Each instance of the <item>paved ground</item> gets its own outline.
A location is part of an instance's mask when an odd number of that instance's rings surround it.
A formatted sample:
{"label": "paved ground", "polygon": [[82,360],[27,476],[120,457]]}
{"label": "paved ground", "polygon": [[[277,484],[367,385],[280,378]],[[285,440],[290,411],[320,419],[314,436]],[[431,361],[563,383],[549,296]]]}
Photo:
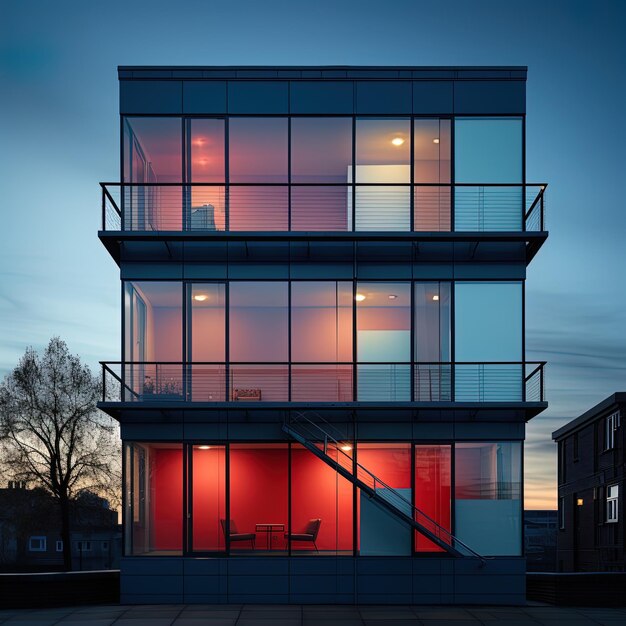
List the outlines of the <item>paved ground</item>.
{"label": "paved ground", "polygon": [[451,625],[468,626],[483,624],[489,626],[504,623],[513,626],[544,626],[626,625],[626,608],[563,608],[540,605],[521,607],[500,607],[350,606],[293,605],[285,606],[250,605],[166,605],[130,606],[109,605],[103,606],[26,610],[0,610],[0,625],[14,624],[22,626],[50,626],[54,624],[63,624],[103,626],[169,626],[174,624],[178,626],[299,626],[443,626]]}

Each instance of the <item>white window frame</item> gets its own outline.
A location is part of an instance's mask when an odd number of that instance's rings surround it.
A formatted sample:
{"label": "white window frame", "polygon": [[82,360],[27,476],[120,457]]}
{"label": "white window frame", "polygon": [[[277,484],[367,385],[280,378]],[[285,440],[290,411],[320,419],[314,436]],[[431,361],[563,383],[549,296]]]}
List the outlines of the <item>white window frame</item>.
{"label": "white window frame", "polygon": [[76,551],[80,553],[81,551],[81,543],[82,545],[82,551],[83,553],[92,551],[92,541],[90,540],[77,540],[75,546],[76,544]]}
{"label": "white window frame", "polygon": [[615,445],[615,431],[619,428],[620,424],[620,412],[618,411],[613,413],[605,418],[605,445],[604,450],[606,451],[614,449]]}
{"label": "white window frame", "polygon": [[606,523],[618,523],[619,495],[619,485],[615,484],[613,485],[608,485],[606,489]]}
{"label": "white window frame", "polygon": [[[47,552],[47,540],[46,536],[30,536],[29,539],[28,548],[29,552]],[[34,540],[40,542],[39,547],[34,547],[33,544]]]}
{"label": "white window frame", "polygon": [[56,552],[63,552],[63,541],[61,540],[57,540],[55,546]]}

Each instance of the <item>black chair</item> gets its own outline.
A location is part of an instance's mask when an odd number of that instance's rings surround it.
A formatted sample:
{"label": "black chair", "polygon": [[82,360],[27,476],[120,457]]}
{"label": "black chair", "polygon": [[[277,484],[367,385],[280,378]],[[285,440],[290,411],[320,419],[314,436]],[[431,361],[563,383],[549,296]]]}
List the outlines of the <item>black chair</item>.
{"label": "black chair", "polygon": [[255,549],[255,545],[256,533],[239,533],[236,525],[233,519],[229,520],[229,525],[230,532],[228,532],[226,520],[221,518],[220,523],[225,536],[229,539],[230,542],[245,541],[251,541],[251,545],[253,550]]}
{"label": "black chair", "polygon": [[302,533],[289,534],[291,533],[285,533],[285,538],[292,541],[312,542],[318,554],[319,550],[316,544],[316,540],[318,535],[322,519],[310,519]]}

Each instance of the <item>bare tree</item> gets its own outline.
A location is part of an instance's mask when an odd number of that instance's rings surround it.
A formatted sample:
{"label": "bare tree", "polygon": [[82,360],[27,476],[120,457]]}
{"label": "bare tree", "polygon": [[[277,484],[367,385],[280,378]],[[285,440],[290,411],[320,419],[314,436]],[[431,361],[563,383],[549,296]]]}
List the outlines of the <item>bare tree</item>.
{"label": "bare tree", "polygon": [[81,492],[90,491],[108,498],[114,508],[118,505],[120,492],[119,451],[119,436],[113,422],[95,407],[101,392],[101,383],[79,357],[70,354],[67,345],[59,338],[52,338],[41,355],[31,348],[27,349],[17,366],[0,384],[0,460],[8,477],[40,485],[56,498],[60,507],[64,566],[66,570],[71,570],[70,517],[70,504]]}

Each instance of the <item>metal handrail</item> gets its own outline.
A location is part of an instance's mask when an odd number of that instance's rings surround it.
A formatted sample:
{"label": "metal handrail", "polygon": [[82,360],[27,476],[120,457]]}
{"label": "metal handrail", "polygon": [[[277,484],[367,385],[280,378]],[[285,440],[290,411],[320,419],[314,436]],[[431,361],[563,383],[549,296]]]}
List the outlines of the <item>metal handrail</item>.
{"label": "metal handrail", "polygon": [[[509,400],[528,402],[544,402],[544,375],[545,361],[508,361],[494,362],[472,361],[376,362],[329,361],[317,362],[284,361],[268,362],[236,361],[101,361],[105,386],[107,374],[113,376],[134,399],[145,401],[144,395],[127,384],[137,372],[129,375],[126,368],[156,368],[145,373],[159,387],[159,378],[176,388],[174,395],[181,401],[192,402],[192,386],[197,382],[200,386],[208,381],[211,385],[208,402],[230,401],[230,392],[240,383],[232,376],[237,371],[244,376],[250,373],[237,368],[258,368],[257,373],[275,378],[265,381],[264,385],[280,384],[278,401],[298,402],[311,400],[292,400],[292,394],[298,395],[298,387],[293,386],[292,374],[304,376],[299,382],[299,391],[306,390],[306,377],[308,371],[314,387],[318,368],[331,368],[336,376],[346,374],[349,380],[342,399],[331,394],[324,401],[337,403],[374,401],[384,399],[387,388],[382,380],[381,398],[363,395],[357,384],[358,377],[379,368],[400,368],[400,378],[393,378],[392,385],[426,379],[426,393],[415,388],[410,391],[403,388],[401,402],[433,402],[482,401],[501,402]],[[519,382],[519,399],[510,395]],[[281,368],[280,377],[276,379],[276,368]],[[213,371],[202,370],[203,367],[214,367]],[[122,369],[119,376],[112,368]],[[387,400],[395,403],[396,395]],[[168,393],[161,390],[155,395],[164,394]],[[103,387],[103,401],[107,394]],[[139,385],[146,382],[137,380]],[[485,377],[489,371],[491,378]],[[353,369],[356,365],[356,377]]]}
{"label": "metal handrail", "polygon": [[[501,228],[486,228],[490,230],[532,232],[544,230],[544,194],[548,183],[411,183],[407,181],[402,183],[342,182],[315,183],[305,182],[149,182],[142,183],[124,182],[101,182],[102,194],[102,231],[122,231],[127,230],[140,232],[146,230],[154,232],[177,231],[241,232],[241,228],[235,228],[227,220],[220,228],[190,227],[186,210],[189,210],[189,190],[196,188],[225,189],[224,204],[225,215],[229,215],[231,210],[228,190],[239,188],[306,188],[310,189],[341,188],[352,190],[361,188],[402,189],[418,190],[422,189],[447,189],[451,191],[455,189],[505,189],[518,188],[523,192],[521,199],[524,208],[521,212],[521,227]],[[124,194],[126,189],[179,188],[183,192],[178,207],[179,199],[175,200],[174,212],[180,209],[181,224],[164,224],[157,218],[156,226],[127,227],[124,222]],[[284,211],[290,216],[284,224],[274,224],[269,230],[291,232],[293,228],[285,225],[291,222],[293,207],[292,201],[287,201],[286,206],[279,209],[277,215]],[[321,229],[330,232],[363,232],[372,230],[371,225],[364,230],[355,223],[348,223],[345,228],[337,228],[336,224]],[[441,232],[467,232],[473,230],[485,231],[485,225],[480,221],[481,228],[463,228],[450,223],[442,228],[432,227],[432,229]],[[526,193],[531,187],[540,189],[529,208],[525,209],[527,201]],[[478,206],[472,209],[480,212],[480,220],[484,219],[485,197],[481,196]],[[118,188],[122,191],[121,208],[108,188]],[[142,210],[148,214],[153,210],[160,211],[158,201],[154,205],[149,200]],[[115,227],[107,228],[107,209],[110,205],[112,209],[111,217],[115,219]],[[529,220],[538,208],[539,212],[536,228],[529,228]],[[408,229],[399,227],[397,232],[402,232]],[[413,228],[415,232],[429,229]],[[443,208],[444,213],[449,219],[448,211]],[[150,220],[144,214],[141,220]],[[514,201],[511,197],[505,203]],[[430,212],[426,207],[426,216]],[[416,206],[413,211],[419,212]]]}
{"label": "metal handrail", "polygon": [[[312,420],[303,412],[295,412],[294,415],[297,424],[299,419],[303,419],[311,426],[318,430],[324,437],[324,454],[327,454],[328,441],[331,441],[336,452],[345,456],[355,468],[355,478],[358,478],[358,470],[360,470],[372,478],[374,492],[377,484],[386,490],[400,501],[404,505],[412,511],[413,519],[417,515],[426,520],[436,529],[438,534],[442,535],[446,538],[438,537],[443,541],[447,543],[452,547],[456,545],[460,546],[484,564],[486,559],[462,541],[417,507],[394,488],[389,485],[341,449],[341,443],[317,423]],[[316,412],[312,412],[316,417],[320,421],[326,425],[332,426],[329,422]],[[308,442],[314,445],[313,441]],[[336,464],[340,464],[338,460]]]}

